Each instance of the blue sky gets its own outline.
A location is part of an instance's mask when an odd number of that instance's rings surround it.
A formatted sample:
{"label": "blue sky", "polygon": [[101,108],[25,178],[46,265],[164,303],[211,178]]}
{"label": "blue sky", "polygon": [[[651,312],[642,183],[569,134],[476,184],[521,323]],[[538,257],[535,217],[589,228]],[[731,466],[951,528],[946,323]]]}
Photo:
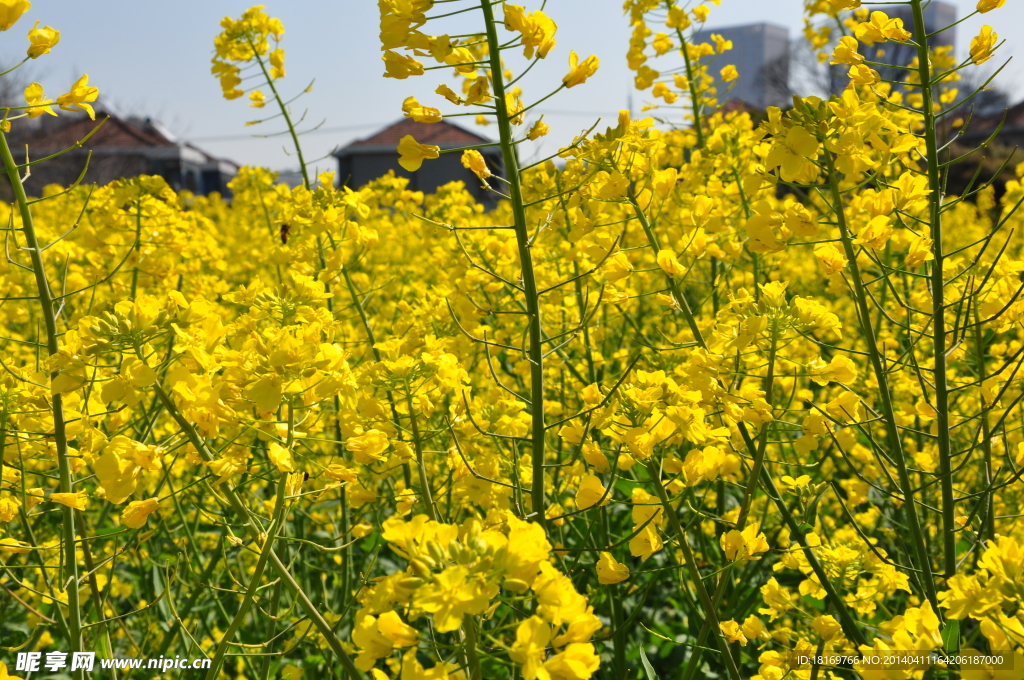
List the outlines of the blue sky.
{"label": "blue sky", "polygon": [[[176,134],[214,153],[244,164],[258,164],[277,169],[295,167],[295,159],[284,152],[284,138],[253,139],[248,133],[280,130],[270,125],[247,129],[243,124],[256,116],[243,99],[225,102],[208,66],[220,18],[239,15],[250,3],[232,0],[99,0],[35,0],[31,11],[3,37],[1,53],[9,63],[24,54],[27,41],[24,36],[36,19],[61,31],[61,42],[52,53],[32,62],[31,74],[53,96],[65,90],[82,72],[121,113],[155,117]],[[287,30],[282,45],[286,49],[288,76],[281,83],[286,93],[297,93],[315,79],[314,91],[301,99],[294,108],[307,111],[305,128],[322,123],[320,130],[303,138],[307,158],[318,158],[401,117],[401,100],[415,94],[424,105],[448,105],[431,92],[442,82],[456,84],[449,75],[437,72],[401,81],[383,78],[378,39],[378,12],[376,0],[269,0],[266,11],[282,20]],[[548,0],[545,11],[559,24],[557,49],[523,83],[528,102],[547,93],[566,71],[569,50],[600,56],[601,69],[590,81],[546,101],[541,110],[553,130],[536,153],[550,154],[600,117],[610,124],[619,109],[625,108],[632,89],[632,74],[623,63],[630,31],[619,0]],[[793,37],[802,27],[802,0],[722,0],[721,7],[713,7],[708,28],[765,21],[788,27]],[[984,22],[1008,39],[1001,56],[1024,55],[1024,34],[1011,28],[1024,26],[1024,1],[1009,0],[1006,7],[958,25],[958,54],[965,54],[970,39]],[[1015,92],[1014,102],[1024,97],[1024,80],[1012,61],[1002,84]],[[426,33],[465,32],[475,28],[464,20],[436,29],[428,23]],[[973,10],[974,1],[953,0],[961,17]],[[632,94],[637,109],[647,101],[648,92]],[[332,159],[317,162],[320,170],[334,169]],[[520,2],[533,9],[539,2]]]}

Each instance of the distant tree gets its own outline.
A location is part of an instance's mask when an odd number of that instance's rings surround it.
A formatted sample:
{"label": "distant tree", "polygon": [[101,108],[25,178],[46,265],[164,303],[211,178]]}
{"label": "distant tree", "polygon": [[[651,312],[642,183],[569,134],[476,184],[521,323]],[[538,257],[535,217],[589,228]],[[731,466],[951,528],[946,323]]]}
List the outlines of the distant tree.
{"label": "distant tree", "polygon": [[763,80],[767,101],[790,101],[794,92],[791,85],[792,75],[792,67],[794,60],[791,49],[796,45],[791,45],[789,55],[781,56],[768,62],[762,67],[760,76]]}

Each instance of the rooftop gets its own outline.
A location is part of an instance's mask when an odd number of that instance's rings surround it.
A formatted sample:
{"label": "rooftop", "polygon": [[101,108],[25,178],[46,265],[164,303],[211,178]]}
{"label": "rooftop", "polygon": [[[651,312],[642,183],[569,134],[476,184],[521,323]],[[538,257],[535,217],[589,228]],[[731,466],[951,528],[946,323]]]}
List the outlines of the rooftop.
{"label": "rooftop", "polygon": [[33,126],[20,131],[15,128],[15,134],[21,144],[28,143],[32,149],[61,149],[69,147],[86,137],[96,126],[101,125],[99,129],[89,140],[86,146],[90,148],[146,148],[175,146],[175,143],[162,134],[155,126],[134,124],[103,112],[98,112],[97,119],[93,121],[83,115],[70,117],[65,114],[58,118],[41,117],[35,121]]}
{"label": "rooftop", "polygon": [[180,156],[201,164],[225,164],[238,168],[237,164],[214,156],[189,143],[179,140],[157,121],[147,118],[134,117],[122,118],[106,111],[97,111],[95,121],[82,114],[71,114],[63,113],[57,118],[45,116],[16,125],[13,135],[15,144],[19,146],[29,145],[36,157],[69,148],[88,137],[88,141],[82,145],[84,149],[102,153],[136,153],[152,157],[162,157]]}
{"label": "rooftop", "polygon": [[972,116],[970,110],[965,107],[960,117],[965,121],[967,128],[963,135],[964,139],[976,142],[982,141],[994,132],[1002,124],[1002,133],[1019,132],[1024,128],[1024,100],[1012,106],[983,114],[975,113]]}
{"label": "rooftop", "polygon": [[335,157],[343,157],[359,151],[380,151],[385,150],[394,151],[401,139],[407,135],[413,136],[417,142],[447,148],[488,143],[493,141],[452,123],[445,121],[434,123],[420,123],[408,118],[404,118],[364,139],[354,141],[335,153]]}

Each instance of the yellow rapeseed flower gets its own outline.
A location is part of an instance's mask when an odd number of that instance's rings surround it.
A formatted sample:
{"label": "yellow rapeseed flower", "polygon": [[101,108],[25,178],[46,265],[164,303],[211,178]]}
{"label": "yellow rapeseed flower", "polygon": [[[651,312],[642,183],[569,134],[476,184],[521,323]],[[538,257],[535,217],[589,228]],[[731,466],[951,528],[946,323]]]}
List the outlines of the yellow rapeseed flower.
{"label": "yellow rapeseed flower", "polygon": [[147,522],[148,518],[153,512],[157,510],[159,503],[156,497],[140,501],[133,501],[128,504],[122,513],[121,518],[124,525],[133,529],[137,529],[141,527]]}
{"label": "yellow rapeseed flower", "polygon": [[487,165],[486,161],[480,152],[474,149],[470,149],[463,152],[461,159],[462,165],[473,172],[476,176],[482,180],[493,175]]}
{"label": "yellow rapeseed flower", "polygon": [[422,75],[424,72],[422,63],[411,57],[389,50],[382,57],[386,67],[385,77],[400,79],[405,79],[411,76]]}
{"label": "yellow rapeseed flower", "polygon": [[53,502],[75,509],[82,510],[87,510],[88,494],[84,492],[69,493],[57,492],[51,494],[48,499]]}
{"label": "yellow rapeseed flower", "polygon": [[577,508],[581,510],[590,508],[600,504],[607,504],[610,500],[610,494],[596,475],[586,475],[581,482],[575,497]]}
{"label": "yellow rapeseed flower", "polygon": [[583,83],[598,70],[599,64],[599,60],[594,54],[580,62],[576,51],[571,51],[569,56],[570,72],[561,79],[567,89]]}
{"label": "yellow rapeseed flower", "polygon": [[435,123],[439,122],[444,118],[439,110],[435,108],[422,106],[415,97],[409,96],[403,102],[402,109],[406,117],[420,123]]}
{"label": "yellow rapeseed flower", "polygon": [[88,114],[91,119],[95,119],[95,112],[93,108],[89,103],[94,101],[98,98],[99,92],[98,88],[88,85],[88,74],[85,74],[76,81],[69,92],[58,96],[56,102],[61,109],[69,111],[79,110]]}
{"label": "yellow rapeseed flower", "polygon": [[981,13],[986,13],[995,9],[1000,8],[1005,4],[1006,0],[979,0],[976,7],[977,11]]}
{"label": "yellow rapeseed flower", "polygon": [[990,59],[993,55],[995,47],[998,41],[998,34],[992,30],[992,26],[983,25],[978,35],[971,39],[969,50],[971,59],[976,64],[980,64]]}
{"label": "yellow rapeseed flower", "polygon": [[611,553],[607,552],[601,552],[596,567],[599,584],[615,584],[627,580],[630,576],[630,571],[627,566],[617,561]]}
{"label": "yellow rapeseed flower", "polygon": [[33,59],[48,53],[60,41],[60,32],[49,26],[39,28],[39,21],[36,21],[35,27],[28,32],[28,36],[30,44],[26,54]]}
{"label": "yellow rapeseed flower", "polygon": [[46,98],[41,84],[33,82],[25,88],[24,95],[26,102],[30,108],[26,112],[29,118],[35,118],[45,113],[57,117],[57,113],[52,109],[53,100]]}
{"label": "yellow rapeseed flower", "polygon": [[28,0],[0,0],[0,31],[7,31],[16,23],[21,16],[31,8],[31,2]]}
{"label": "yellow rapeseed flower", "polygon": [[421,167],[423,160],[428,159],[439,158],[440,150],[439,146],[418,143],[411,135],[404,135],[400,141],[397,149],[400,155],[399,164],[408,171],[416,171]]}

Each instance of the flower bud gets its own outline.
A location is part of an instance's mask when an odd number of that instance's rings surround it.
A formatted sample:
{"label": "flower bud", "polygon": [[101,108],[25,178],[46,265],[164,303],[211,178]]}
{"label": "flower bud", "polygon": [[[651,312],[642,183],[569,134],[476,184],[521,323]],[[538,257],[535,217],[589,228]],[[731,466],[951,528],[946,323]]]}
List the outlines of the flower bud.
{"label": "flower bud", "polygon": [[503,587],[516,593],[521,594],[526,592],[529,587],[528,583],[520,579],[509,578],[504,580]]}
{"label": "flower bud", "polygon": [[430,579],[432,575],[430,567],[427,565],[426,561],[420,558],[415,558],[410,561],[410,567],[416,574],[425,579]]}

